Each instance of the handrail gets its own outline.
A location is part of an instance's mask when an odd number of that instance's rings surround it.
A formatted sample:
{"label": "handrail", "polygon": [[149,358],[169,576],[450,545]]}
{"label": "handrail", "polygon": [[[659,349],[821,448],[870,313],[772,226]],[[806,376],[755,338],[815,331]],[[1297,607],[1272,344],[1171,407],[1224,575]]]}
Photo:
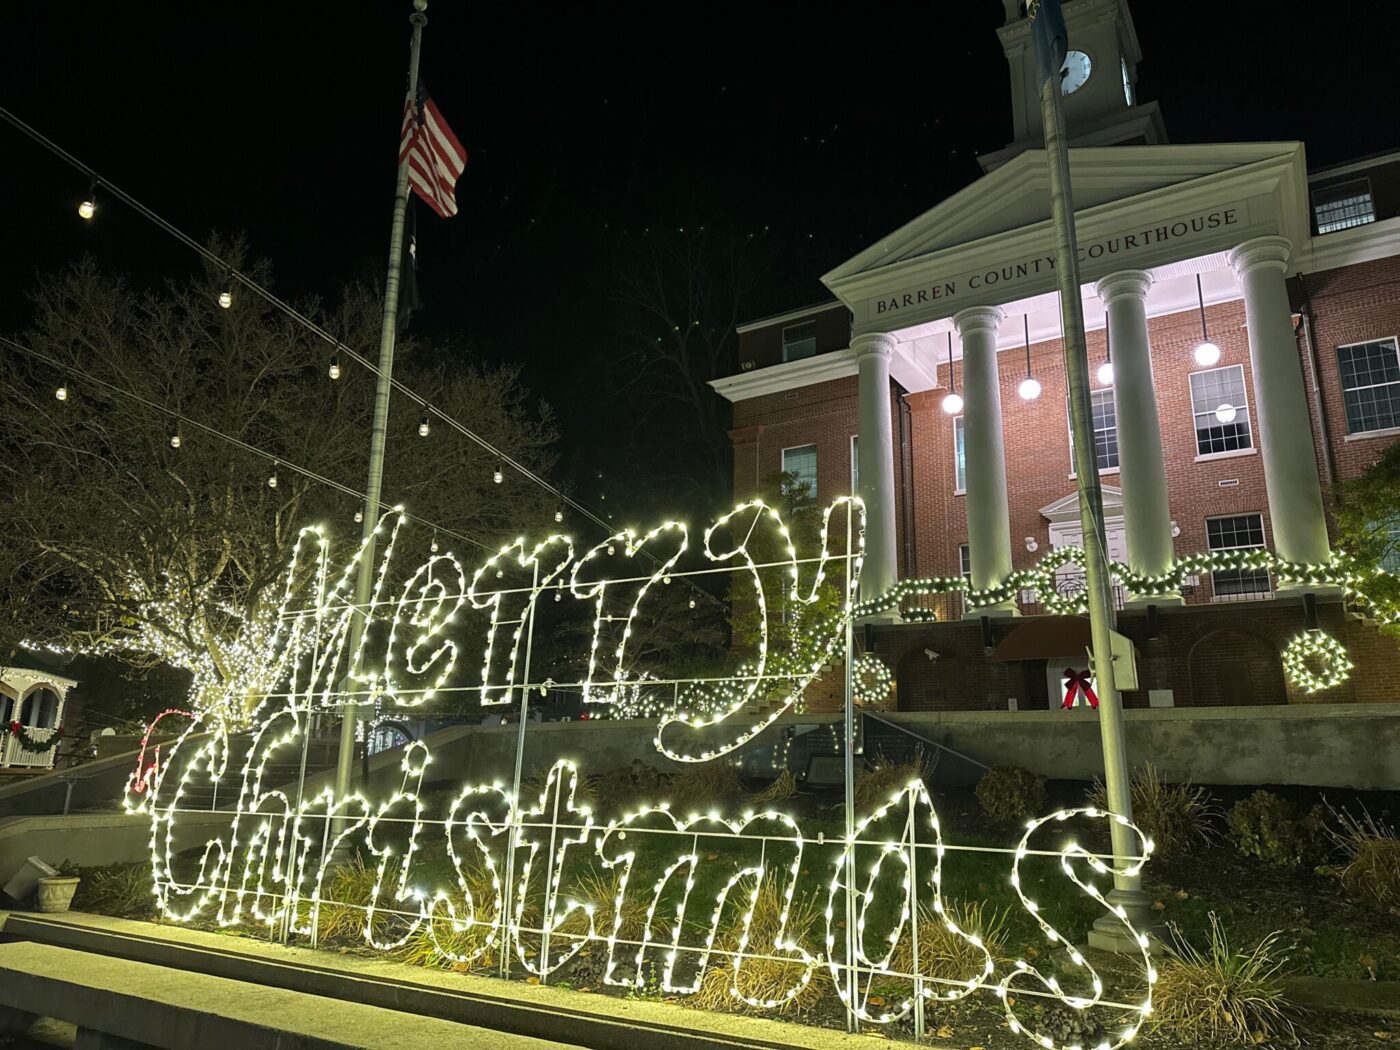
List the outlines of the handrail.
{"label": "handrail", "polygon": [[990,766],[963,753],[932,740],[920,733],[906,726],[870,711],[861,710],[862,715],[884,725],[904,733],[932,747],[945,752],[985,770],[991,770]]}

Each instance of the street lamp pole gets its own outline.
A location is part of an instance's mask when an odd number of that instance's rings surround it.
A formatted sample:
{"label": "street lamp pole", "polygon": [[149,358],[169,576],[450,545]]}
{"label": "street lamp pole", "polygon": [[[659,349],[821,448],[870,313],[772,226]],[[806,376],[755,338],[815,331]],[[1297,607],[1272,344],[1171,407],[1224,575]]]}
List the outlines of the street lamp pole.
{"label": "street lamp pole", "polygon": [[[1041,98],[1055,243],[1076,477],[1085,557],[1086,587],[1108,806],[1111,811],[1132,820],[1131,788],[1120,694],[1116,686],[1111,644],[1115,623],[1091,405],[1088,360],[1079,276],[1077,233],[1058,67],[1064,56],[1056,53],[1050,75],[1043,75]],[[1142,889],[1140,876],[1116,875],[1108,899],[1123,909],[1136,930],[1152,927],[1149,899]],[[1087,936],[1090,946],[1113,951],[1138,951],[1138,945],[1115,916],[1104,915]],[[1129,868],[1140,847],[1133,832],[1115,821],[1110,824],[1115,869]],[[1033,23],[1051,11],[1058,18],[1058,0],[1033,0],[1027,8],[1039,46],[1048,41],[1050,29]]]}
{"label": "street lamp pole", "polygon": [[[369,605],[372,592],[376,535],[381,507],[381,496],[397,328],[402,259],[409,191],[409,169],[406,157],[399,161],[384,300],[375,402],[373,414],[362,538],[363,548],[356,581],[348,651],[353,659],[373,612]],[[353,768],[356,728],[360,713],[348,675],[342,686],[342,722],[334,791],[339,799],[348,796]],[[409,17],[413,27],[409,68],[407,106],[417,104],[419,59],[422,31],[427,22],[426,14],[427,0],[414,0],[414,13]]]}

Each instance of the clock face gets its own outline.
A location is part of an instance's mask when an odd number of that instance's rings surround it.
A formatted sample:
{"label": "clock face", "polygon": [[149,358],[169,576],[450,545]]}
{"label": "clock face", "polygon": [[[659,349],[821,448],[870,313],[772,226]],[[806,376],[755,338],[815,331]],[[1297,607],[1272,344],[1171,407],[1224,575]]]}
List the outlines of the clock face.
{"label": "clock face", "polygon": [[1086,83],[1092,73],[1092,62],[1088,55],[1080,51],[1071,50],[1067,54],[1062,70],[1062,93],[1067,96],[1072,94]]}

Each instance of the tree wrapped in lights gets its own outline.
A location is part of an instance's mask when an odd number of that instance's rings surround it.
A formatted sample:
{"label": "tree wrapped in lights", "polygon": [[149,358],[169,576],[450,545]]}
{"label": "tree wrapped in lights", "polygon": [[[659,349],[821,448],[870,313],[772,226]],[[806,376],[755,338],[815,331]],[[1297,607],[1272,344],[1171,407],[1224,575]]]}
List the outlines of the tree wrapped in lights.
{"label": "tree wrapped in lights", "polygon": [[[116,658],[138,673],[161,665],[177,667],[190,675],[190,696],[179,704],[237,725],[247,716],[260,684],[254,673],[272,637],[277,587],[302,524],[321,518],[349,519],[356,501],[289,468],[292,463],[358,491],[373,405],[374,375],[353,366],[336,383],[326,379],[324,343],[253,294],[239,295],[227,310],[216,303],[225,272],[212,269],[160,290],[142,290],[86,261],[41,283],[34,297],[34,320],[24,342],[63,366],[61,370],[13,352],[0,356],[0,527],[8,538],[0,552],[5,640]],[[490,542],[552,514],[553,499],[533,484],[492,484],[493,458],[441,426],[426,440],[416,434],[419,404],[391,405],[387,499],[409,501],[417,514]],[[539,473],[551,465],[554,428],[548,411],[532,409],[513,369],[435,364],[447,358],[409,338],[402,343],[399,377],[427,400]],[[307,306],[313,318],[352,345],[372,345],[379,327],[378,301],[370,289],[351,287],[333,310]],[[275,456],[280,466],[188,425],[177,448],[169,439],[178,420],[199,422]],[[216,252],[263,284],[270,283],[267,265],[245,261],[242,244],[214,244]],[[173,412],[167,414],[81,379],[86,374]],[[63,402],[52,395],[60,380],[69,390]]]}

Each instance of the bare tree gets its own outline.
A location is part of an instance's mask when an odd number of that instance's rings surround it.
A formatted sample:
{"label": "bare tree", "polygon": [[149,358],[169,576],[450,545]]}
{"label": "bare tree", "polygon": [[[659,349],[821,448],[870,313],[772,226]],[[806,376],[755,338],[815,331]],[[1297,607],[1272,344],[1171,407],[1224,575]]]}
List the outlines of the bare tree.
{"label": "bare tree", "polygon": [[753,239],[700,228],[648,235],[630,267],[624,270],[617,298],[621,311],[621,386],[638,410],[630,420],[631,455],[641,458],[648,477],[703,507],[719,507],[732,485],[728,405],[707,383],[733,371],[737,358],[736,326],[748,317],[754,292],[771,263],[769,251],[758,247]]}
{"label": "bare tree", "polygon": [[[339,381],[328,378],[329,347],[252,293],[235,287],[230,308],[218,305],[224,275],[210,270],[158,292],[135,292],[127,281],[86,262],[42,282],[35,296],[35,322],[23,341],[74,372],[63,372],[12,351],[0,357],[0,579],[6,636],[117,656],[134,667],[170,664],[193,673],[193,703],[236,719],[246,705],[247,667],[263,645],[280,576],[302,525],[327,521],[342,548],[358,541],[357,500],[85,381],[74,373],[86,373],[359,491],[363,485],[375,377],[344,360]],[[523,530],[544,531],[554,504],[540,488],[510,473],[495,483],[496,462],[441,424],[425,439],[417,433],[423,407],[397,396],[391,408],[385,499],[491,547]],[[554,425],[548,411],[532,405],[513,368],[488,367],[408,342],[402,346],[400,375],[415,390],[539,473],[553,462]],[[307,307],[351,346],[375,345],[379,303],[367,289],[351,287],[333,311]],[[248,272],[268,284],[267,267],[248,263]]]}

